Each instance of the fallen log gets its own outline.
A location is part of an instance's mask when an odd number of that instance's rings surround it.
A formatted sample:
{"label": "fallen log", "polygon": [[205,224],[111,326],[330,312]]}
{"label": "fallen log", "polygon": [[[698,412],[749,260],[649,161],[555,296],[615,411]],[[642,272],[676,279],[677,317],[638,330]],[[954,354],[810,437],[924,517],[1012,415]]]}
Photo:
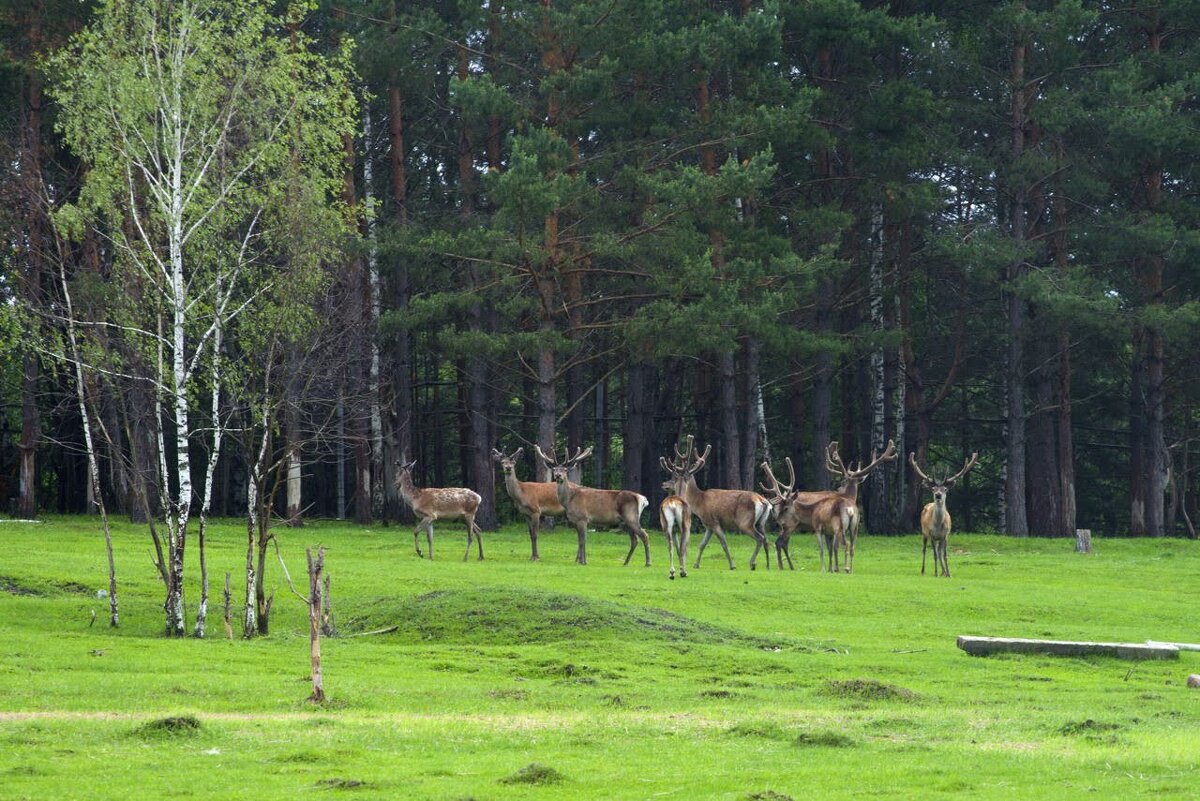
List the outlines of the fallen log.
{"label": "fallen log", "polygon": [[1126,659],[1178,659],[1180,649],[1171,644],[1116,643],[968,636],[958,636],[957,646],[971,655],[982,656],[998,653],[1034,653],[1069,656],[1097,655],[1110,656]]}

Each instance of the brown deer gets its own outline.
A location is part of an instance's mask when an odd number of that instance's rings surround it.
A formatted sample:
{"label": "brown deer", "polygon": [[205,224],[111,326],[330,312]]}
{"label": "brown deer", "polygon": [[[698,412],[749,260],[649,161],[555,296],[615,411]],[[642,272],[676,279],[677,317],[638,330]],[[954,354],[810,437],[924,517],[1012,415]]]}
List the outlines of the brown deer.
{"label": "brown deer", "polygon": [[549,457],[536,445],[537,456],[542,460],[555,482],[559,502],[564,509],[567,520],[576,528],[578,539],[576,563],[586,564],[586,537],[588,525],[620,526],[629,533],[631,545],[623,564],[628,565],[640,539],[645,552],[645,566],[651,566],[649,540],[640,523],[640,517],[650,502],[645,496],[631,491],[588,488],[569,482],[568,471],[592,453],[592,448],[577,449],[576,454],[559,463],[553,451]]}
{"label": "brown deer", "polygon": [[[660,503],[660,525],[666,537],[670,564],[669,579],[675,579],[675,559],[678,554],[681,578],[687,577],[686,566],[687,550],[690,537],[691,519],[691,512],[685,500],[678,495],[671,494]],[[663,491],[674,492],[674,482],[668,481],[662,484]]]}
{"label": "brown deer", "polygon": [[948,538],[952,528],[952,520],[946,506],[946,497],[949,489],[963,476],[973,468],[977,460],[978,454],[974,452],[966,461],[962,469],[952,477],[937,481],[932,480],[921,470],[916,461],[914,453],[910,453],[910,465],[925,486],[931,490],[934,500],[923,508],[921,516],[921,524],[923,536],[922,562],[921,573],[925,573],[926,558],[927,550],[932,542],[935,561],[935,576],[941,575],[950,578],[947,555],[948,545]]}
{"label": "brown deer", "polygon": [[701,490],[693,477],[705,464],[712,445],[707,446],[702,456],[696,457],[694,438],[689,434],[684,453],[675,447],[676,461],[660,456],[660,464],[671,476],[671,484],[676,494],[683,498],[692,514],[698,516],[705,528],[705,534],[700,544],[694,568],[699,568],[703,552],[712,536],[716,535],[725,553],[730,569],[735,569],[724,532],[726,527],[736,530],[754,539],[757,544],[750,560],[750,570],[756,569],[756,558],[761,549],[770,569],[770,553],[766,538],[765,525],[771,512],[770,505],[762,495],[752,491],[717,489]]}
{"label": "brown deer", "polygon": [[852,507],[848,514],[849,519],[843,535],[842,542],[845,552],[846,572],[852,572],[854,555],[861,519],[857,504],[858,489],[862,481],[881,464],[893,461],[897,458],[897,451],[893,441],[889,440],[882,454],[876,455],[876,450],[872,450],[869,463],[864,467],[860,461],[854,469],[845,467],[839,454],[837,441],[831,442],[827,450],[827,468],[832,476],[841,475],[843,482],[837,492],[849,497]]}
{"label": "brown deer", "polygon": [[474,521],[481,498],[476,492],[465,488],[418,488],[413,484],[412,471],[416,460],[406,463],[397,463],[400,468],[396,480],[397,487],[403,499],[420,519],[414,531],[414,542],[418,557],[423,557],[419,536],[421,531],[425,529],[430,561],[433,559],[433,524],[436,519],[461,520],[467,524],[467,546],[464,561],[469,558],[473,538],[477,543],[479,560],[484,560],[481,531]]}
{"label": "brown deer", "polygon": [[[788,485],[780,485],[767,463],[763,466],[773,486],[762,485],[765,490],[773,495],[772,502],[781,531],[776,540],[777,559],[786,559],[790,566],[790,536],[796,528],[802,525],[810,528],[816,532],[822,568],[835,572],[839,567],[834,547],[843,548],[846,572],[852,572],[857,538],[861,522],[861,515],[857,507],[858,489],[863,479],[881,464],[894,460],[897,456],[894,442],[889,441],[883,453],[872,452],[870,461],[865,467],[860,463],[853,469],[846,467],[840,457],[836,440],[830,443],[826,451],[826,467],[833,476],[842,476],[843,482],[837,491],[793,492],[795,477],[791,461],[787,460],[790,476]],[[821,504],[835,496],[842,497],[842,501],[835,504]],[[812,519],[814,512],[825,512],[815,525]]]}
{"label": "brown deer", "polygon": [[836,547],[845,540],[846,532],[857,523],[857,510],[854,500],[840,492],[826,491],[800,492],[794,491],[795,475],[790,457],[785,459],[789,472],[789,481],[785,485],[777,479],[767,461],[761,465],[771,485],[761,484],[767,495],[780,532],[774,543],[780,567],[786,559],[789,569],[794,569],[789,550],[790,537],[797,528],[803,526],[815,531],[818,544],[822,569],[826,568],[826,551],[830,554],[830,572],[836,571]]}
{"label": "brown deer", "polygon": [[557,485],[553,482],[522,482],[516,477],[515,468],[518,460],[523,451],[523,446],[507,456],[495,448],[492,453],[493,459],[499,463],[504,475],[506,491],[520,512],[527,520],[531,546],[531,561],[539,561],[538,542],[541,516],[561,516],[565,511],[558,498]]}

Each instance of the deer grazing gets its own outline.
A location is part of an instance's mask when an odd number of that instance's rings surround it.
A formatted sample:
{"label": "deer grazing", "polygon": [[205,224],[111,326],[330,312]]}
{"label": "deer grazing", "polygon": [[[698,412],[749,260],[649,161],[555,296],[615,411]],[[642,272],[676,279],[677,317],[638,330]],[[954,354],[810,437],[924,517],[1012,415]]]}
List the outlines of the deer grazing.
{"label": "deer grazing", "polygon": [[922,564],[921,573],[925,573],[926,558],[927,550],[932,542],[935,562],[934,576],[950,577],[947,554],[949,536],[952,526],[952,520],[946,506],[946,497],[949,490],[958,480],[973,468],[979,454],[973,453],[958,473],[951,477],[938,481],[929,478],[919,467],[914,453],[910,453],[910,464],[922,483],[931,490],[934,500],[923,508],[920,521],[923,535]]}
{"label": "deer grazing", "polygon": [[592,453],[592,448],[577,449],[576,454],[559,463],[553,451],[549,457],[536,445],[537,454],[551,474],[556,485],[558,499],[565,512],[566,519],[576,528],[578,539],[576,563],[586,564],[586,537],[588,525],[620,526],[629,533],[631,545],[623,564],[628,565],[640,539],[645,551],[645,566],[651,566],[649,540],[640,523],[640,518],[650,501],[644,496],[631,491],[587,488],[568,481],[568,471]]}
{"label": "deer grazing", "polygon": [[440,519],[461,520],[467,524],[467,546],[464,561],[469,558],[473,538],[477,543],[479,560],[484,560],[481,531],[475,522],[475,515],[482,498],[474,491],[464,488],[418,488],[413,484],[412,471],[416,461],[398,464],[400,468],[396,480],[397,487],[403,499],[420,519],[413,533],[417,557],[424,557],[420,545],[420,532],[425,529],[430,561],[433,559],[433,522]]}
{"label": "deer grazing", "polygon": [[[666,536],[670,563],[669,578],[673,580],[675,576],[675,559],[678,555],[680,568],[679,572],[681,578],[687,577],[686,566],[687,550],[690,537],[691,519],[691,512],[685,500],[680,495],[672,494],[662,500],[659,516],[661,529]],[[668,481],[662,484],[663,491],[674,492],[674,482]]]}
{"label": "deer grazing", "polygon": [[695,475],[706,463],[711,446],[707,446],[703,454],[697,458],[693,437],[689,435],[684,453],[675,447],[676,461],[660,456],[660,464],[671,476],[670,483],[676,495],[681,497],[693,514],[699,517],[705,528],[705,535],[701,542],[694,567],[699,568],[703,552],[714,533],[717,537],[725,553],[730,569],[735,569],[724,532],[724,528],[731,528],[753,538],[757,543],[750,561],[750,569],[755,570],[757,554],[762,549],[770,569],[770,553],[766,538],[765,525],[771,512],[770,503],[761,495],[752,491],[716,489],[701,490],[695,480]]}
{"label": "deer grazing", "polygon": [[777,561],[780,566],[786,561],[790,569],[794,569],[789,550],[790,538],[796,529],[803,526],[815,531],[819,549],[822,569],[826,568],[826,551],[830,553],[829,568],[831,572],[837,570],[836,547],[845,541],[847,531],[857,524],[857,510],[854,500],[847,495],[831,491],[798,492],[794,490],[795,478],[794,468],[790,458],[785,458],[790,480],[785,485],[777,479],[769,463],[764,461],[761,466],[770,482],[770,487],[765,482],[761,486],[768,496],[780,533],[775,542]]}
{"label": "deer grazing", "polygon": [[524,448],[519,448],[509,456],[493,448],[493,459],[499,463],[504,475],[506,491],[520,512],[527,520],[531,546],[531,561],[539,561],[538,542],[541,515],[559,516],[564,514],[564,509],[558,497],[557,485],[553,482],[521,482],[516,476],[515,468]]}

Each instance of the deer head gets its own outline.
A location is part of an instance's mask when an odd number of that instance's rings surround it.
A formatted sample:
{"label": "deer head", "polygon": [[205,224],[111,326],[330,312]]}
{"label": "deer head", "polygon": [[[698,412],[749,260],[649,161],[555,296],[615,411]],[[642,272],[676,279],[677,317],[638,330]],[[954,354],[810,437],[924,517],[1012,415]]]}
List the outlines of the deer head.
{"label": "deer head", "polygon": [[707,445],[703,454],[697,457],[695,450],[694,437],[688,434],[684,451],[680,451],[677,444],[674,448],[676,458],[673,462],[665,457],[660,457],[660,464],[671,476],[671,480],[663,485],[665,489],[669,483],[674,493],[682,495],[687,481],[705,466],[712,445]]}
{"label": "deer head", "polygon": [[502,470],[506,477],[510,476],[515,477],[515,467],[519,459],[523,452],[523,447],[520,447],[510,455],[506,455],[497,449],[493,449],[492,454],[493,459],[500,464]]}
{"label": "deer head", "polygon": [[893,461],[897,458],[897,452],[893,441],[889,440],[884,452],[878,455],[873,448],[869,463],[863,467],[861,462],[852,468],[845,466],[838,452],[838,441],[830,442],[826,453],[827,459],[827,468],[831,475],[841,477],[843,482],[841,492],[856,497],[859,483],[882,463]]}
{"label": "deer head", "polygon": [[535,445],[536,453],[545,465],[547,471],[551,474],[552,480],[562,488],[567,486],[569,471],[590,455],[594,449],[590,447],[577,449],[575,455],[568,458],[562,462],[557,461],[555,449],[551,447],[551,453],[548,457],[539,447]]}
{"label": "deer head", "polygon": [[916,463],[915,453],[910,453],[910,465],[926,487],[930,489],[933,495],[934,502],[940,507],[944,507],[948,490],[961,478],[974,467],[977,461],[978,453],[973,453],[966,461],[962,469],[953,476],[937,481],[927,476]]}

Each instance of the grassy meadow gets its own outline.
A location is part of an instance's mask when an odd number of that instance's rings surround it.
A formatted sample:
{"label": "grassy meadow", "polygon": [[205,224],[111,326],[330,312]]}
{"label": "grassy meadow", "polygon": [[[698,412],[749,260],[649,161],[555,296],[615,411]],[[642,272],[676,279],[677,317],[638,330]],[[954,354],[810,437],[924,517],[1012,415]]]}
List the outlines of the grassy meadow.
{"label": "grassy meadow", "polygon": [[[268,566],[268,585],[277,588],[270,636],[248,641],[223,637],[219,590],[225,571],[233,572],[235,600],[242,592],[245,527],[226,520],[210,536],[214,604],[207,640],[162,638],[162,593],[143,528],[123,524],[114,529],[123,626],[108,629],[103,542],[96,519],[70,517],[37,524],[0,523],[0,799],[159,798],[617,799],[1030,798],[1196,798],[1200,790],[1200,691],[1186,689],[1186,675],[1200,672],[1200,652],[1162,663],[1034,656],[969,657],[954,646],[958,634],[1134,641],[1198,641],[1194,594],[1200,583],[1200,543],[1181,541],[1097,540],[1092,556],[1076,555],[1070,542],[955,534],[950,547],[951,580],[919,575],[920,538],[861,538],[853,575],[822,575],[811,536],[792,540],[797,571],[748,570],[749,540],[730,538],[739,568],[730,572],[716,543],[687,579],[668,581],[663,537],[652,532],[654,567],[620,566],[629,539],[612,531],[589,536],[589,566],[574,566],[575,535],[561,527],[541,537],[542,562],[530,564],[523,526],[485,535],[486,562],[462,562],[462,526],[439,526],[436,562],[415,558],[410,529],[321,523],[278,533],[292,576],[303,581],[305,545],[325,544],[337,625],[343,635],[397,625],[391,634],[323,640],[326,705],[309,705],[307,610],[284,586],[277,561]],[[199,575],[194,545],[189,554],[189,607],[194,614]]]}

